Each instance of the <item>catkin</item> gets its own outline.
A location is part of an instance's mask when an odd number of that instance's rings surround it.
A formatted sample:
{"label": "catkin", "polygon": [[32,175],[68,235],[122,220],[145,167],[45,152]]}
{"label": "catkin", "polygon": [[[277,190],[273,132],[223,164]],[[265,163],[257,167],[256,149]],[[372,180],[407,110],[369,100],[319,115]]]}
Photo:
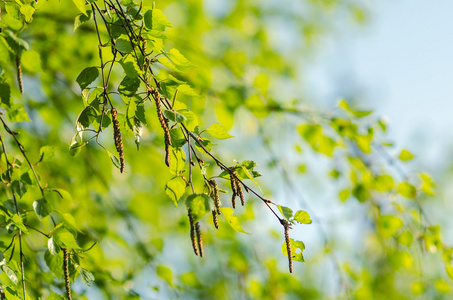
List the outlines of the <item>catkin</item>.
{"label": "catkin", "polygon": [[120,126],[118,119],[118,114],[116,109],[112,108],[111,110],[113,126],[114,130],[114,138],[116,149],[119,154],[120,162],[120,172],[122,173],[124,170],[125,165],[125,161],[123,147],[123,143],[121,135]]}
{"label": "catkin", "polygon": [[197,223],[196,221],[195,226],[197,237],[197,242],[200,255],[200,257],[203,257],[203,247],[201,235],[201,231],[200,226],[198,221]]}
{"label": "catkin", "polygon": [[236,206],[236,197],[238,194],[236,180],[235,174],[236,176],[237,174],[235,170],[236,169],[232,169],[232,170],[230,173],[230,181],[232,192],[232,205],[234,209]]}
{"label": "catkin", "polygon": [[20,61],[20,58],[17,54],[15,59],[16,63],[17,74],[17,78],[20,92],[23,93],[23,88],[22,73]]}
{"label": "catkin", "polygon": [[213,222],[214,224],[216,229],[219,229],[219,225],[217,216],[217,212],[214,210],[212,210]]}
{"label": "catkin", "polygon": [[188,209],[188,214],[190,226],[190,236],[192,244],[193,249],[196,256],[197,255],[198,257],[198,252],[197,243],[195,235],[195,226],[193,218],[191,211],[191,209]]}
{"label": "catkin", "polygon": [[68,300],[72,300],[71,293],[70,281],[69,272],[69,254],[67,248],[62,248],[63,254],[63,268],[65,285],[66,293]]}
{"label": "catkin", "polygon": [[291,274],[293,271],[293,262],[292,255],[291,244],[289,236],[289,224],[286,222],[284,225],[285,235],[285,239],[287,251],[288,260],[289,264],[289,270]]}
{"label": "catkin", "polygon": [[238,178],[236,176],[235,181],[236,185],[238,194],[240,198],[242,206],[246,205],[245,204],[245,201],[244,196],[241,185],[241,183],[240,183]]}
{"label": "catkin", "polygon": [[158,92],[156,88],[151,91],[156,104],[156,109],[159,121],[164,132],[165,151],[166,153],[165,162],[168,167],[170,166],[170,159],[169,146],[171,146],[171,138],[170,131],[168,127],[168,122],[166,118],[164,117],[160,104],[161,100]]}
{"label": "catkin", "polygon": [[218,186],[215,180],[209,180],[209,183],[212,189],[211,196],[211,197],[213,200],[215,205],[215,209],[218,215],[221,215],[220,207],[221,205]]}

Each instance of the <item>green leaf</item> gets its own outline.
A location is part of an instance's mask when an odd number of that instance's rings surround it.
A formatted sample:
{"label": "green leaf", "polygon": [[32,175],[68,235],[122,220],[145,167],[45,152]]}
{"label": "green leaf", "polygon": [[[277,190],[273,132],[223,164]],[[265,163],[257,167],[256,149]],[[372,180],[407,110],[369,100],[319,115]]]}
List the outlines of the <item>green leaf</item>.
{"label": "green leaf", "polygon": [[6,260],[4,256],[3,252],[0,251],[0,266],[6,264]]}
{"label": "green leaf", "polygon": [[46,199],[42,198],[33,202],[33,207],[36,214],[40,220],[41,220],[46,217],[52,212],[52,208],[51,206]]}
{"label": "green leaf", "polygon": [[208,195],[204,194],[193,194],[189,196],[188,196],[185,203],[187,208],[190,209],[195,222],[199,221],[202,217],[211,212],[211,204],[212,200],[211,199]]}
{"label": "green leaf", "polygon": [[453,266],[449,265],[447,265],[446,267],[445,265],[445,270],[448,276],[452,281],[453,279]]}
{"label": "green leaf", "polygon": [[394,187],[394,181],[392,176],[388,175],[379,175],[375,177],[374,182],[374,189],[381,192],[386,192],[391,191]]}
{"label": "green leaf", "polygon": [[352,190],[352,194],[358,201],[362,202],[366,201],[369,197],[369,192],[367,188],[364,184],[360,183],[356,185],[355,185],[353,189]]}
{"label": "green leaf", "polygon": [[398,187],[398,191],[403,197],[410,198],[414,198],[417,196],[417,192],[416,188],[412,185],[406,182],[401,182]]}
{"label": "green leaf", "polygon": [[1,265],[1,267],[0,267],[3,272],[5,272],[5,273],[12,282],[16,285],[18,284],[18,278],[14,271],[9,267],[6,265]]}
{"label": "green leaf", "polygon": [[73,2],[79,10],[82,13],[87,16],[88,16],[87,13],[86,5],[85,4],[85,0],[73,0]]}
{"label": "green leaf", "polygon": [[81,267],[80,270],[81,277],[83,282],[88,286],[92,286],[91,285],[95,280],[95,278],[93,274],[87,270]]}
{"label": "green leaf", "polygon": [[45,300],[63,300],[65,299],[61,296],[55,293],[51,293],[48,297],[45,298]]}
{"label": "green leaf", "polygon": [[10,122],[17,122],[30,121],[29,117],[22,103],[18,103],[11,105],[10,109],[7,110],[7,117]]}
{"label": "green leaf", "polygon": [[92,11],[90,9],[88,12],[87,10],[87,15],[83,14],[80,14],[76,16],[74,23],[74,31],[75,31],[83,24],[91,20],[92,15]]}
{"label": "green leaf", "polygon": [[165,189],[166,194],[167,194],[174,203],[176,207],[179,200],[184,194],[185,193],[186,183],[181,177],[175,177],[173,178],[167,182]]}
{"label": "green leaf", "polygon": [[68,230],[64,228],[58,228],[53,235],[55,241],[60,247],[65,248],[69,248],[80,249],[73,234]]}
{"label": "green leaf", "polygon": [[408,161],[413,159],[414,157],[414,155],[406,149],[402,149],[400,155],[399,154],[399,159],[402,161]]}
{"label": "green leaf", "polygon": [[63,273],[63,257],[61,251],[58,255],[53,255],[47,250],[44,255],[44,259],[48,268],[49,268],[52,273],[56,276],[58,280],[62,277]]}
{"label": "green leaf", "polygon": [[169,170],[172,175],[178,175],[184,171],[185,165],[185,161],[186,159],[184,151],[180,148],[178,148],[170,147],[170,166]]}
{"label": "green leaf", "polygon": [[173,278],[171,269],[165,266],[160,265],[156,267],[156,272],[158,276],[164,280],[171,286],[173,286]]}
{"label": "green leaf", "polygon": [[403,227],[403,223],[400,218],[397,217],[392,215],[384,215],[379,218],[377,224],[378,222],[378,228],[380,233],[383,237],[388,238],[395,235],[398,230]]}
{"label": "green leaf", "polygon": [[[303,250],[304,252],[305,247],[304,243],[301,241],[297,241],[293,239],[290,239],[290,246],[292,254],[292,260],[295,261],[301,262],[305,262],[303,255]],[[288,256],[287,247],[286,242],[284,242],[281,247],[283,255],[284,254],[287,258]]]}
{"label": "green leaf", "polygon": [[180,128],[174,128],[170,130],[170,134],[171,138],[172,146],[176,148],[179,148],[186,144],[187,141],[183,133],[182,133]]}
{"label": "green leaf", "polygon": [[0,84],[0,101],[7,106],[11,106],[11,92],[9,84],[5,82],[1,83]]}
{"label": "green leaf", "polygon": [[53,146],[44,146],[40,148],[40,157],[39,162],[48,162],[52,160],[55,156],[55,147]]}
{"label": "green leaf", "polygon": [[30,72],[34,73],[42,71],[41,66],[41,59],[39,53],[33,50],[28,51],[22,52],[21,59],[21,63],[24,68]]}
{"label": "green leaf", "polygon": [[17,195],[19,195],[20,199],[27,191],[27,188],[24,183],[23,181],[19,180],[14,180],[11,185],[11,187]]}
{"label": "green leaf", "polygon": [[371,111],[360,111],[351,109],[348,103],[343,99],[338,103],[339,107],[350,113],[356,117],[359,118],[361,118],[369,115],[373,112]]}
{"label": "green leaf", "polygon": [[209,134],[218,139],[228,139],[234,137],[229,134],[228,133],[220,123],[214,123],[206,130]]}
{"label": "green leaf", "polygon": [[428,174],[424,173],[421,173],[420,176],[422,180],[422,184],[420,189],[426,194],[430,196],[435,196],[435,192],[434,189],[436,186],[436,185]]}
{"label": "green leaf", "polygon": [[127,77],[124,77],[120,84],[118,88],[118,92],[128,97],[132,97],[137,91],[140,85],[140,79],[137,77],[131,77],[125,76]]}
{"label": "green leaf", "polygon": [[23,223],[23,222],[19,215],[16,214],[15,213],[11,219],[12,223],[24,233],[28,233],[28,230]]}
{"label": "green leaf", "polygon": [[300,223],[305,224],[311,224],[312,222],[312,221],[309,214],[305,211],[301,210],[299,212],[298,210],[294,216],[294,220]]}
{"label": "green leaf", "polygon": [[228,223],[235,231],[240,232],[246,234],[250,234],[245,231],[242,228],[239,218],[233,215],[233,209],[229,207],[221,207],[220,209],[223,215]]}
{"label": "green leaf", "polygon": [[189,131],[193,131],[198,125],[198,119],[196,115],[196,114],[189,110],[185,109],[181,109],[177,111],[187,119],[183,121],[183,123]]}
{"label": "green leaf", "polygon": [[32,22],[33,18],[33,15],[35,11],[35,8],[29,3],[27,4],[25,4],[20,7],[20,11],[21,13],[24,17],[26,22],[28,23]]}
{"label": "green leaf", "polygon": [[129,53],[133,52],[133,48],[131,43],[129,39],[123,38],[118,38],[115,43],[115,48],[119,51],[125,53]]}
{"label": "green leaf", "polygon": [[49,252],[53,255],[58,255],[60,252],[60,248],[56,242],[55,241],[53,237],[51,237],[48,241],[48,248]]}
{"label": "green leaf", "polygon": [[166,110],[167,109],[163,110],[163,113],[166,118],[174,122],[179,123],[180,123],[186,120],[186,117],[178,112],[174,111]]}
{"label": "green leaf", "polygon": [[144,17],[145,26],[149,29],[161,32],[165,31],[167,27],[172,27],[172,25],[168,20],[161,10],[157,9],[152,9],[145,12]]}
{"label": "green leaf", "polygon": [[60,197],[61,198],[66,201],[71,202],[72,202],[72,198],[69,192],[63,189],[59,188],[51,188],[50,191],[56,192]]}
{"label": "green leaf", "polygon": [[279,210],[286,220],[290,220],[291,219],[293,215],[293,211],[289,208],[284,206],[277,205],[277,206]]}
{"label": "green leaf", "polygon": [[79,85],[82,91],[86,88],[93,82],[97,79],[99,75],[99,71],[98,68],[94,67],[87,67],[82,71],[76,79],[76,81]]}
{"label": "green leaf", "polygon": [[195,65],[193,64],[182,55],[177,49],[173,48],[174,49],[171,49],[169,53],[166,54],[167,56],[171,61],[179,70],[183,70],[195,67]]}

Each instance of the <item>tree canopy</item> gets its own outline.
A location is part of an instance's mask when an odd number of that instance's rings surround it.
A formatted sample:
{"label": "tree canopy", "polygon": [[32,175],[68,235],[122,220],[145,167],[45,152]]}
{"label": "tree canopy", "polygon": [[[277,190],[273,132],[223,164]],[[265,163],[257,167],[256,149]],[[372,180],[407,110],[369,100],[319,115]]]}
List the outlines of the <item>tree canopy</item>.
{"label": "tree canopy", "polygon": [[303,82],[307,63],[319,49],[324,37],[339,34],[345,24],[362,24],[368,13],[358,0],[294,1],[187,1],[89,0],[57,1],[1,0],[0,25],[0,192],[0,299],[152,299],[156,298],[257,299],[384,299],[447,298],[451,293],[453,274],[452,249],[443,242],[442,229],[424,208],[437,199],[435,183],[429,173],[408,171],[405,165],[414,158],[414,153],[388,140],[386,120],[346,99],[340,99],[336,107],[322,112],[308,98]]}

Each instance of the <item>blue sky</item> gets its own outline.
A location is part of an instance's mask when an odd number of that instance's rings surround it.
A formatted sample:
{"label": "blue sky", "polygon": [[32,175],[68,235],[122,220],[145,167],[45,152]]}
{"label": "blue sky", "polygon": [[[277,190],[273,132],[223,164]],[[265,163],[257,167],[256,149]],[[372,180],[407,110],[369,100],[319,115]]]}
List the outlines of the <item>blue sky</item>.
{"label": "blue sky", "polygon": [[370,4],[370,19],[364,27],[351,29],[331,43],[329,50],[321,55],[314,66],[314,72],[311,80],[324,91],[317,95],[324,99],[328,105],[333,105],[337,97],[342,96],[349,91],[360,96],[357,102],[364,107],[374,109],[378,115],[387,116],[390,121],[390,137],[400,146],[406,146],[417,154],[419,166],[434,172],[446,166],[445,162],[451,162],[450,155],[453,143],[453,119],[451,115],[453,111],[453,40],[451,36],[453,29],[452,13],[453,9],[453,2],[445,0],[433,1],[403,0],[401,1],[385,1]]}

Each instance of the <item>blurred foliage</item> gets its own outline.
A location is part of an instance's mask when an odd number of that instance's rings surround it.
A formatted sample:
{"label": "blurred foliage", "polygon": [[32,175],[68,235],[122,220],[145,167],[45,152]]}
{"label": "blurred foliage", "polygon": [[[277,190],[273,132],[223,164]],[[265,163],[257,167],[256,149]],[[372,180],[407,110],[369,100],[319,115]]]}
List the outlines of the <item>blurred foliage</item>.
{"label": "blurred foliage", "polygon": [[[395,146],[386,139],[386,121],[342,99],[332,111],[317,113],[303,99],[305,64],[321,49],[325,37],[339,35],[343,27],[366,22],[369,10],[358,0],[231,1],[199,0],[179,1],[87,0],[60,1],[0,0],[0,42],[1,156],[0,215],[0,295],[9,299],[28,299],[149,299],[153,298],[216,299],[385,299],[448,299],[451,295],[453,272],[452,249],[443,243],[442,228],[431,221],[423,205],[436,197],[436,185],[426,172],[407,173],[402,165],[417,157],[406,149],[390,155]],[[303,190],[317,188],[304,185],[298,178],[318,175],[315,170],[326,161],[330,169],[323,179],[325,186],[340,187],[329,206],[352,204],[353,212],[339,217],[347,222],[352,215],[360,216],[358,243],[348,243],[350,232],[333,229],[316,213]],[[279,204],[277,194],[284,189],[300,200],[291,208]],[[289,238],[311,227],[317,245]],[[291,137],[281,146],[281,136]],[[267,158],[261,158],[259,148],[266,152]],[[311,248],[310,256],[301,252]]]}

